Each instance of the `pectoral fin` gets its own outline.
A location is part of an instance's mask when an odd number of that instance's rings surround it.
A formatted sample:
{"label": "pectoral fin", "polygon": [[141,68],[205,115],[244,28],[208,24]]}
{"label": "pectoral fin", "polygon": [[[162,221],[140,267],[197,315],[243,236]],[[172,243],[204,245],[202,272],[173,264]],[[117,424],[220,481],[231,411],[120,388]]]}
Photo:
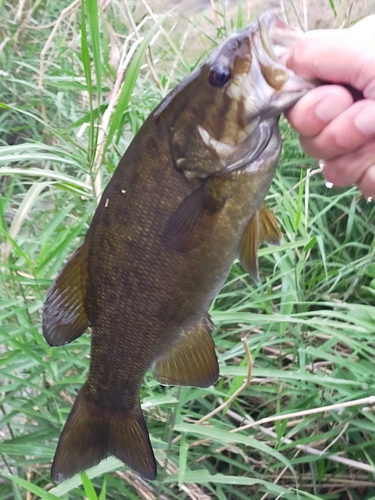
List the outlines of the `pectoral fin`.
{"label": "pectoral fin", "polygon": [[258,210],[257,210],[249,222],[247,227],[244,233],[240,247],[239,258],[241,263],[244,268],[255,280],[259,280],[259,267],[257,254],[259,245],[264,242],[265,242],[275,245],[279,245],[282,239],[282,235],[275,217],[271,210],[264,206],[263,206]]}
{"label": "pectoral fin", "polygon": [[259,243],[265,242],[277,246],[279,246],[282,240],[282,234],[279,227],[276,217],[273,213],[267,206],[263,205],[259,211],[259,231],[260,229],[259,238]]}
{"label": "pectoral fin", "polygon": [[168,249],[183,253],[188,252],[199,246],[203,242],[217,215],[225,204],[227,197],[223,191],[216,186],[211,181],[206,181],[193,191],[180,205],[170,218],[162,235],[162,241]]}
{"label": "pectoral fin", "polygon": [[89,324],[85,309],[85,304],[87,284],[86,260],[84,247],[80,247],[74,254],[57,277],[49,290],[43,311],[42,326],[45,339],[50,346],[57,346],[69,343],[78,337],[88,328]]}
{"label": "pectoral fin", "polygon": [[207,387],[216,382],[219,374],[218,364],[214,348],[214,343],[211,334],[213,325],[209,317],[202,319],[195,327],[181,335],[176,345],[162,358],[157,359],[153,364],[152,369],[154,378],[160,383],[166,385],[179,385],[184,386]]}

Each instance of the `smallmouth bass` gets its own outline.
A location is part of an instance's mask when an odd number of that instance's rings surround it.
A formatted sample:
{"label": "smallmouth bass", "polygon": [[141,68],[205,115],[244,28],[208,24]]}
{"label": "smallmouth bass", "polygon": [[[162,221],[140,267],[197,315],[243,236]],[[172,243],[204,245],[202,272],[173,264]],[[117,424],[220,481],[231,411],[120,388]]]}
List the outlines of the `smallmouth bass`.
{"label": "smallmouth bass", "polygon": [[43,335],[50,346],[59,346],[73,341],[90,326],[92,331],[90,368],[88,378],[79,393],[60,437],[52,466],[52,479],[61,480],[96,464],[112,454],[147,479],[156,479],[156,463],[139,400],[140,387],[146,371],[151,367],[154,378],[163,384],[208,387],[216,381],[219,373],[211,332],[214,327],[207,311],[222,286],[237,255],[246,270],[254,276],[258,275],[257,250],[260,242],[279,243],[281,236],[274,215],[262,204],[274,175],[281,147],[278,121],[280,114],[312,88],[313,84],[296,75],[284,66],[276,55],[294,36],[293,30],[268,10],[253,24],[233,35],[217,48],[209,58],[174,89],[149,116],[126,151],[103,194],[83,243],[68,262],[49,290],[43,312]]}

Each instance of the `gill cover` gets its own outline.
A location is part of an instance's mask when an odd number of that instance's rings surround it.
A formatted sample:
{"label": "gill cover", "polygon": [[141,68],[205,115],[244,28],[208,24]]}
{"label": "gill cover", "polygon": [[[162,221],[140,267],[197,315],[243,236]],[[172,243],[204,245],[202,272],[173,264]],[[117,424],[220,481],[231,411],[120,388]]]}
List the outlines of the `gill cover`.
{"label": "gill cover", "polygon": [[175,168],[184,173],[186,177],[203,179],[213,175],[230,172],[248,165],[259,157],[266,147],[273,133],[273,126],[282,112],[296,102],[309,88],[313,88],[316,84],[296,75],[279,60],[278,55],[298,34],[291,33],[290,28],[271,11],[267,11],[260,16],[259,21],[233,35],[215,50],[205,63],[192,74],[186,87],[186,96],[185,105],[180,109],[172,129],[171,147]]}

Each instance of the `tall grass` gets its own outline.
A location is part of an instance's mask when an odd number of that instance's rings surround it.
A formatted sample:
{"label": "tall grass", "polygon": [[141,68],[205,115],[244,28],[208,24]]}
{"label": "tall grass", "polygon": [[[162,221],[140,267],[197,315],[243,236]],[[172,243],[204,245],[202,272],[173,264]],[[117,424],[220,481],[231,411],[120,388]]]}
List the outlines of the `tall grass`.
{"label": "tall grass", "polygon": [[[375,318],[374,207],[358,195],[357,189],[327,189],[314,161],[302,155],[296,136],[283,121],[284,153],[267,201],[278,217],[285,239],[280,247],[260,249],[261,282],[256,285],[236,262],[228,279],[210,311],[218,329],[214,334],[222,374],[216,386],[208,389],[161,387],[148,373],[140,396],[159,466],[158,480],[148,484],[112,457],[86,472],[58,485],[51,484],[49,470],[58,437],[79,387],[85,381],[88,365],[90,335],[85,335],[64,348],[50,349],[41,335],[40,314],[49,284],[86,233],[98,197],[134,134],[159,100],[203,58],[219,40],[246,24],[261,8],[260,4],[240,2],[232,9],[217,1],[205,10],[179,17],[172,9],[159,15],[144,2],[96,1],[3,1],[0,5],[0,167],[0,240],[1,244],[0,311],[0,500],[41,499],[256,499],[276,498],[375,499],[375,418],[374,414]],[[366,4],[326,1],[327,17],[338,26],[365,13]],[[288,17],[314,28],[314,13],[305,2],[285,5]]]}

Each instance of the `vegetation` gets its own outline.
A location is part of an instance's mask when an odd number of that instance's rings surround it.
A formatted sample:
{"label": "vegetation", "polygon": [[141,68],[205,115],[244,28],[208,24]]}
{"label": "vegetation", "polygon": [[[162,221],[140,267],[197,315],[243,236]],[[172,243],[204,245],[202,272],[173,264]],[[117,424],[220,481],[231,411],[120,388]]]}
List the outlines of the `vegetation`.
{"label": "vegetation", "polygon": [[[249,21],[245,3],[239,2],[233,11],[224,12],[224,2],[199,13],[188,23],[171,12],[157,16],[144,2],[96,1],[4,0],[0,3],[0,375],[0,500],[63,499],[261,499],[375,499],[375,416],[374,412],[375,368],[375,267],[374,208],[353,189],[327,189],[315,162],[302,154],[295,134],[283,123],[284,153],[267,201],[279,220],[285,240],[280,247],[260,249],[261,283],[253,283],[237,262],[210,312],[218,328],[214,334],[222,374],[216,386],[208,389],[161,387],[148,373],[140,396],[159,465],[158,481],[147,483],[112,457],[81,475],[56,486],[51,483],[49,471],[57,439],[88,368],[90,335],[84,335],[66,347],[48,348],[41,334],[40,316],[47,289],[64,262],[82,240],[95,207],[95,201],[140,124],[160,100],[220,40]],[[327,8],[338,12],[342,4],[327,0]]]}

